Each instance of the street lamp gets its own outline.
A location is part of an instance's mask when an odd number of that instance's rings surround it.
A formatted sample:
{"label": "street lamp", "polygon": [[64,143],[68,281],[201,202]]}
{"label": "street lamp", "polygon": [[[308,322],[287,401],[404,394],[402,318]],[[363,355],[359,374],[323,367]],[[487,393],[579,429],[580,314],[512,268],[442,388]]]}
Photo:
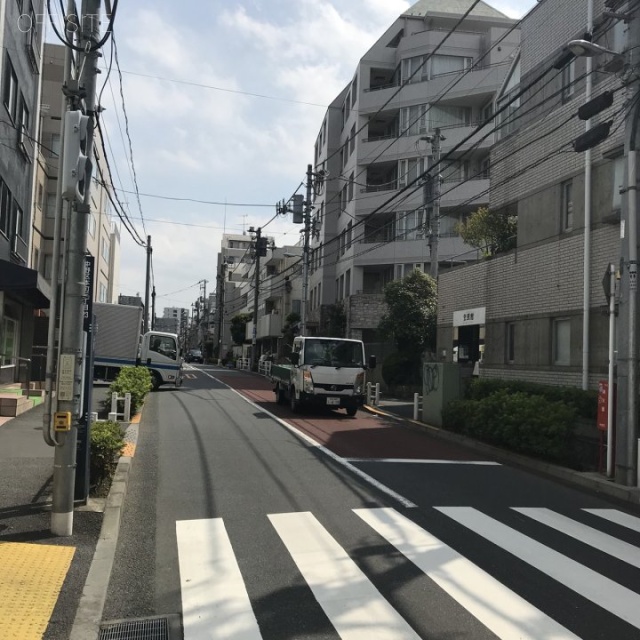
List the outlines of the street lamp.
{"label": "street lamp", "polygon": [[567,46],[574,55],[580,57],[593,57],[605,54],[612,55],[618,57],[622,57],[622,54],[619,53],[584,39],[577,39],[569,42]]}
{"label": "street lamp", "polygon": [[[639,484],[638,444],[637,440],[638,424],[638,347],[637,330],[638,264],[637,199],[636,195],[637,175],[637,132],[640,115],[636,92],[637,80],[632,76],[633,80],[626,83],[628,102],[636,105],[627,113],[625,125],[626,220],[623,214],[621,230],[621,303],[627,296],[627,314],[620,314],[619,320],[618,393],[616,401],[620,418],[616,462],[616,479],[629,487]],[[571,40],[567,46],[573,54],[589,58],[603,54],[612,55],[618,61],[624,61],[625,55],[585,40]],[[629,28],[627,34],[626,51],[633,51],[640,43],[640,26],[636,20]],[[613,442],[609,436],[608,464]],[[621,382],[626,373],[626,385]],[[610,399],[613,392],[610,387]]]}

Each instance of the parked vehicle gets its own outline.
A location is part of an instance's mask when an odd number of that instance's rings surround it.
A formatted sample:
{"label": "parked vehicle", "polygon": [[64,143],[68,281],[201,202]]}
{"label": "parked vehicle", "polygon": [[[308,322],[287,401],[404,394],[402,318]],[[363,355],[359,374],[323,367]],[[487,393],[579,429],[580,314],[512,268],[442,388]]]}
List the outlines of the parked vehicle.
{"label": "parked vehicle", "polygon": [[202,352],[200,349],[192,349],[188,351],[185,357],[185,361],[189,363],[195,362],[196,363],[204,363],[204,360]]}
{"label": "parked vehicle", "polygon": [[148,367],[152,373],[153,388],[158,389],[161,385],[172,384],[176,386],[182,385],[182,359],[178,350],[178,338],[176,334],[153,331],[142,334],[142,308],[128,305],[94,303],[93,308],[96,320],[94,330],[94,382],[110,382],[115,379],[122,367],[140,365]]}
{"label": "parked vehicle", "polygon": [[288,401],[292,410],[297,413],[303,405],[313,405],[334,408],[344,408],[349,416],[354,416],[358,408],[364,404],[366,384],[366,370],[376,368],[376,358],[372,355],[366,364],[364,345],[362,341],[336,338],[314,337],[295,337],[290,359],[291,364],[273,364],[270,375],[278,403],[283,404]]}

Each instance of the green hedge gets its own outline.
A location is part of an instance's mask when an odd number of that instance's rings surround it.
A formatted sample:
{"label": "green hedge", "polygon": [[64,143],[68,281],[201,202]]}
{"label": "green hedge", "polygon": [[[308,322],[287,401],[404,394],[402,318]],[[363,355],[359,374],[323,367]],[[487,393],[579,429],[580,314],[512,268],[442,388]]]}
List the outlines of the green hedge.
{"label": "green hedge", "polygon": [[108,490],[117,465],[117,460],[125,443],[122,436],[120,425],[116,422],[100,421],[91,424],[90,443],[90,481],[94,494],[102,494]]}
{"label": "green hedge", "polygon": [[131,394],[131,414],[135,415],[141,407],[145,397],[152,390],[152,378],[151,373],[147,367],[123,367],[120,371],[117,377],[110,385],[110,393],[116,393],[120,396],[124,396],[126,392]]}
{"label": "green hedge", "polygon": [[590,390],[585,391],[574,387],[559,387],[523,381],[517,380],[507,380],[495,378],[477,378],[472,380],[468,388],[467,398],[471,400],[480,400],[490,396],[498,391],[504,390],[511,393],[519,392],[535,396],[540,396],[551,402],[560,402],[575,408],[579,417],[591,420],[595,420],[597,416],[597,392]]}
{"label": "green hedge", "polygon": [[506,389],[500,389],[478,399],[460,400],[449,403],[443,411],[443,427],[494,445],[503,447],[516,452],[563,464],[573,465],[572,437],[578,410],[572,405],[559,401],[552,401],[543,396],[518,391],[512,392]]}

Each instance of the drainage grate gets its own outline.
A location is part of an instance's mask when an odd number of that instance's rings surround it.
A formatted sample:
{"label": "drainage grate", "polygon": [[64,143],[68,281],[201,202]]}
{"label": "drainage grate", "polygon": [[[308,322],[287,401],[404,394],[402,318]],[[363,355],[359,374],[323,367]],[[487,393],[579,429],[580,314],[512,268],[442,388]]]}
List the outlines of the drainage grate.
{"label": "drainage grate", "polygon": [[174,615],[150,618],[106,622],[101,625],[100,631],[99,640],[181,640],[182,636],[180,632],[180,616]]}

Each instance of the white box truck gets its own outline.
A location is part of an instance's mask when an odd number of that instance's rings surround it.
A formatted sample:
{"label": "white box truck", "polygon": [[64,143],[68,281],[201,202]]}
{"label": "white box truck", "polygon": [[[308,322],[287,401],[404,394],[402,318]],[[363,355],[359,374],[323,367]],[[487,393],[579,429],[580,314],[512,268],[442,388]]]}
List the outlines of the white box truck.
{"label": "white box truck", "polygon": [[101,303],[93,303],[93,312],[95,316],[94,335],[94,382],[110,382],[116,378],[121,368],[127,366],[145,366],[151,371],[153,388],[157,389],[162,385],[171,384],[177,387],[182,384],[182,359],[178,345],[178,336],[171,333],[152,331],[142,334],[142,308],[136,306]]}

